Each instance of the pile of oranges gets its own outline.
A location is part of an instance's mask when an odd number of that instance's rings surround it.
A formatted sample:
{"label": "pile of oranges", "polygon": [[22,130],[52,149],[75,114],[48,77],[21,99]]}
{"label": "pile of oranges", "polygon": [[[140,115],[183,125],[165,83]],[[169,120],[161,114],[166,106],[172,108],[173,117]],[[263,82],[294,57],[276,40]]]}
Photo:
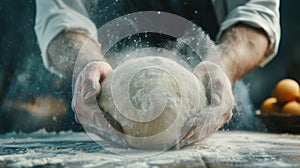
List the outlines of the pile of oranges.
{"label": "pile of oranges", "polygon": [[280,81],[279,81],[276,86],[272,94],[272,97],[267,98],[262,104],[261,107],[261,112],[265,114],[276,113],[293,114],[300,115],[300,87],[298,83],[295,80],[291,79],[284,79]]}

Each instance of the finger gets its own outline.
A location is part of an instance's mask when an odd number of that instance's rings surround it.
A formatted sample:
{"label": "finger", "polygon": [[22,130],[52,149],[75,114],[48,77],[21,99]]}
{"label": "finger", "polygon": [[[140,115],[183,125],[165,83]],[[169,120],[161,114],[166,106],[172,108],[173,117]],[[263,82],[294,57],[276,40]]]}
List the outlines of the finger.
{"label": "finger", "polygon": [[212,129],[213,126],[208,124],[204,124],[204,122],[202,125],[191,129],[187,135],[178,143],[177,147],[181,148],[182,147],[186,145],[189,145],[198,141],[201,141],[207,138],[214,132],[215,132],[215,129]]}
{"label": "finger", "polygon": [[75,112],[74,119],[75,117],[75,122],[77,123],[81,123],[80,122],[78,118],[76,113]]}
{"label": "finger", "polygon": [[193,71],[193,75],[194,73],[196,77],[206,86],[208,86],[209,79],[209,75],[208,71],[207,64],[206,62],[202,62],[196,66]]}
{"label": "finger", "polygon": [[82,73],[82,75],[84,75],[81,85],[82,85],[81,91],[83,98],[84,101],[89,101],[87,100],[96,98],[96,95],[100,93],[101,88],[100,84],[101,72],[101,62],[92,62],[88,64],[87,64]]}
{"label": "finger", "polygon": [[100,73],[101,78],[100,79],[100,83],[112,72],[112,68],[109,64],[105,62],[101,62],[100,69],[100,71],[101,75]]}
{"label": "finger", "polygon": [[89,131],[97,135],[103,139],[118,145],[127,146],[127,142],[124,137],[122,133],[115,129],[108,123],[103,114],[103,113],[96,111],[89,113],[91,114],[89,118],[86,118],[86,116],[82,116],[80,113],[78,116],[78,120],[79,118],[80,122],[84,127],[86,131]]}
{"label": "finger", "polygon": [[[217,127],[222,123],[221,115],[222,116],[221,112],[220,107],[207,107],[200,112],[195,115],[193,119],[191,119],[188,123],[190,124],[192,120],[193,125],[189,131],[183,139],[190,140],[191,138],[194,139],[195,137],[199,137],[198,140],[202,139],[216,131],[217,131]],[[206,132],[204,131],[202,130],[206,130]]]}
{"label": "finger", "polygon": [[91,121],[94,124],[95,128],[98,133],[97,135],[98,135],[101,137],[103,137],[112,142],[124,145],[128,144],[124,137],[122,132],[121,132],[111,125],[105,117],[103,112],[101,111],[94,111],[90,117],[91,118],[89,122],[89,125]]}
{"label": "finger", "polygon": [[81,86],[82,80],[82,75],[80,74],[77,79],[75,83],[73,96],[72,101],[72,107],[73,111],[75,111],[76,113],[77,109],[76,109],[78,106],[78,102],[79,104],[78,100],[81,94],[81,88],[82,84]]}

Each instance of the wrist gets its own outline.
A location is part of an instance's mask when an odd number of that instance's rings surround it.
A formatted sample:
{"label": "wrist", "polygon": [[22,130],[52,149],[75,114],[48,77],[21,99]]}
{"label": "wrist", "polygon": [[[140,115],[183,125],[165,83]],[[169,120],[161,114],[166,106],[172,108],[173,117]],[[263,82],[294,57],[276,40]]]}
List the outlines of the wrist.
{"label": "wrist", "polygon": [[74,85],[79,74],[84,68],[87,64],[93,61],[99,61],[103,60],[103,56],[101,52],[99,43],[91,39],[85,35],[81,33],[75,32],[63,32],[57,36],[51,43],[53,44],[49,46],[49,54],[51,57],[53,62],[57,69],[64,73],[67,78],[72,80],[72,85]]}
{"label": "wrist", "polygon": [[242,24],[238,24],[226,30],[220,39],[220,42],[218,46],[220,52],[221,58],[221,62],[223,66],[225,72],[232,84],[250,72],[257,67],[264,58],[267,51],[268,45],[268,38],[262,30],[258,29]]}
{"label": "wrist", "polygon": [[209,57],[204,61],[207,61],[215,64],[219,66],[223,71],[231,83],[232,84],[236,82],[238,80],[237,69],[235,65],[237,62],[235,58],[237,54],[235,50],[227,50],[229,49],[226,45],[225,43],[222,43],[217,46],[220,57]]}
{"label": "wrist", "polygon": [[68,31],[67,32],[63,31],[52,40],[49,44],[47,51],[49,62],[53,68],[65,77],[71,80],[74,72],[74,67],[78,66],[79,67],[83,68],[86,64],[92,60],[101,60],[102,56],[99,44],[85,35],[81,33],[76,32]]}
{"label": "wrist", "polygon": [[220,53],[221,56],[220,61],[221,66],[224,72],[230,81],[232,85],[233,84],[238,80],[238,69],[239,64],[236,59],[235,60],[237,54],[235,50],[228,51],[228,46],[227,48],[226,44],[220,44],[218,46]]}

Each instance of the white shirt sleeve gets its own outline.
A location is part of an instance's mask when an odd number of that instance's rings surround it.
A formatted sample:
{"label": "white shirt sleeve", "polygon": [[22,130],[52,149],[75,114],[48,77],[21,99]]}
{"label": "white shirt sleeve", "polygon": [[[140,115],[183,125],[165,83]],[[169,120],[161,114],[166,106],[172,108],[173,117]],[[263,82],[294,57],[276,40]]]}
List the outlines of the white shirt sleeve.
{"label": "white shirt sleeve", "polygon": [[227,5],[228,13],[225,19],[221,24],[220,31],[217,37],[218,39],[224,31],[238,22],[241,22],[257,28],[262,28],[267,34],[269,38],[270,44],[267,55],[264,60],[260,64],[260,66],[263,66],[271,60],[275,55],[278,51],[279,44],[280,40],[280,33],[279,10],[279,0],[250,0],[243,4],[236,2],[240,2],[237,0],[227,0],[225,4]]}
{"label": "white shirt sleeve", "polygon": [[37,37],[38,43],[41,49],[43,61],[46,68],[52,72],[61,75],[50,63],[47,54],[47,48],[52,39],[56,37],[61,31],[66,30],[66,31],[70,30],[79,32],[83,33],[98,43],[97,35],[97,31],[95,26],[93,22],[88,18],[88,14],[81,0],[74,0],[70,1],[66,0],[36,0],[36,9],[35,28],[35,32]]}

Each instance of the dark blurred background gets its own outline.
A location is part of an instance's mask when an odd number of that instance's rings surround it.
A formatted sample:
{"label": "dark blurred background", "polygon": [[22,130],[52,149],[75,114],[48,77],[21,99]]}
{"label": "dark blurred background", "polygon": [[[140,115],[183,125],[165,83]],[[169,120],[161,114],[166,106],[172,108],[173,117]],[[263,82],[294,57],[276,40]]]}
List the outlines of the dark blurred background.
{"label": "dark blurred background", "polygon": [[[35,5],[34,0],[29,0],[25,1],[21,0],[1,0],[0,5],[0,105],[0,133],[12,131],[18,131],[29,132],[37,129],[44,128],[49,131],[56,131],[70,129],[77,130],[81,130],[80,126],[74,122],[70,106],[71,93],[70,86],[70,82],[60,78],[52,74],[45,69],[40,55],[41,55],[36,39],[34,31]],[[275,58],[267,65],[263,68],[259,68],[244,78],[249,89],[254,108],[258,108],[264,99],[270,96],[273,88],[280,79],[289,77],[295,79],[300,83],[300,11],[300,1],[294,0],[284,1],[282,0],[280,9],[281,13],[281,42],[279,52]],[[66,122],[69,118],[71,118],[72,122]]]}
{"label": "dark blurred background", "polygon": [[[0,33],[0,102],[0,133],[11,131],[18,131],[29,132],[37,129],[44,128],[50,131],[75,128],[80,129],[74,121],[69,101],[71,97],[70,88],[70,82],[62,79],[52,74],[44,68],[42,61],[40,50],[38,46],[34,31],[35,11],[35,0],[17,0],[13,1],[7,0],[0,1],[0,16],[1,20]],[[71,122],[65,122],[65,119],[71,120]]]}

